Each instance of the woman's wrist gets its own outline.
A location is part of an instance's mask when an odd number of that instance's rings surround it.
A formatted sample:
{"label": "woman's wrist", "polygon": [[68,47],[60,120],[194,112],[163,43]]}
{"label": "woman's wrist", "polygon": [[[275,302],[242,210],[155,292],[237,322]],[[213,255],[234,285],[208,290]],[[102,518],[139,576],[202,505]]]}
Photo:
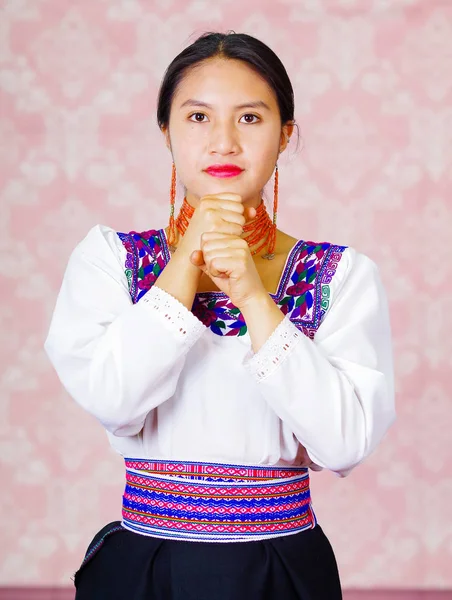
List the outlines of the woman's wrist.
{"label": "woman's wrist", "polygon": [[182,245],[177,248],[171,257],[171,261],[175,264],[177,264],[180,269],[186,270],[194,277],[199,279],[201,277],[202,273],[201,269],[197,266],[193,264],[190,258],[193,252],[185,249]]}
{"label": "woman's wrist", "polygon": [[250,299],[244,306],[240,307],[241,312],[247,326],[251,341],[253,352],[257,353],[280,323],[285,319],[284,315],[270,295],[265,291]]}
{"label": "woman's wrist", "polygon": [[174,253],[166,266],[157,279],[157,285],[181,302],[188,310],[192,309],[195,295],[202,272],[199,268],[191,263],[190,257],[179,248]]}

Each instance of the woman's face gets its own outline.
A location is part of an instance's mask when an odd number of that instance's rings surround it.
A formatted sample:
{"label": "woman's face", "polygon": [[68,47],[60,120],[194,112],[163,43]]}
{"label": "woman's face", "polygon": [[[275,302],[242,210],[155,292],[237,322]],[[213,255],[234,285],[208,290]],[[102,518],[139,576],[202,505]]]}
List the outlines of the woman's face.
{"label": "woman's face", "polygon": [[[260,203],[262,189],[273,173],[279,153],[285,148],[294,125],[281,125],[280,113],[274,92],[262,78],[242,61],[216,58],[204,61],[190,70],[181,81],[174,95],[170,113],[169,130],[164,130],[168,145],[171,149],[178,176],[186,188],[187,199],[194,207],[204,195],[226,192],[236,193],[242,196],[242,202],[255,207]],[[218,177],[205,170],[216,165],[234,165],[243,170],[238,175]]]}

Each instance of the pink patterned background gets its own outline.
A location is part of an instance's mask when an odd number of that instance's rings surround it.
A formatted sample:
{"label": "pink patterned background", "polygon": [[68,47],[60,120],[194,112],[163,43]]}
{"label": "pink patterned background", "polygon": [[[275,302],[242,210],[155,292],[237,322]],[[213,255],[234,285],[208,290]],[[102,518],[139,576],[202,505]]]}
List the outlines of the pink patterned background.
{"label": "pink patterned background", "polygon": [[121,459],[110,450],[101,426],[81,411],[62,389],[41,347],[70,250],[98,222],[124,230],[163,226],[167,220],[171,161],[155,122],[156,95],[165,67],[181,49],[205,30],[232,30],[254,34],[270,45],[284,61],[296,91],[296,114],[304,144],[280,161],[280,226],[292,235],[349,244],[370,255],[380,266],[391,302],[397,377],[398,421],[374,456],[343,481],[327,473],[313,474],[313,497],[319,519],[335,547],[345,588],[452,588],[452,454],[450,445],[452,342],[452,1],[446,0],[207,0],[2,0],[0,19],[0,242],[1,294],[0,323],[1,396],[0,415],[1,506],[0,584],[68,585],[91,538],[103,524],[119,518],[124,475]]}

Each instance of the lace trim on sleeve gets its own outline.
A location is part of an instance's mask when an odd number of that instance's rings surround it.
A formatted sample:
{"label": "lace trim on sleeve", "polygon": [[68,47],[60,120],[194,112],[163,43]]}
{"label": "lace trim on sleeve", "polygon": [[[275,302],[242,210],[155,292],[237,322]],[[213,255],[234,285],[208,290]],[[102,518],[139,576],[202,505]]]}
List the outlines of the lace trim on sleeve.
{"label": "lace trim on sleeve", "polygon": [[245,367],[258,381],[262,381],[278,368],[281,363],[287,358],[304,334],[297,329],[287,316],[277,327],[265,343],[255,355],[251,350],[246,356],[244,362]]}
{"label": "lace trim on sleeve", "polygon": [[180,302],[174,297],[158,286],[154,285],[142,298],[140,302],[144,303],[159,314],[165,322],[170,330],[177,336],[184,338],[185,344],[189,347],[193,345],[207,328],[199,319]]}

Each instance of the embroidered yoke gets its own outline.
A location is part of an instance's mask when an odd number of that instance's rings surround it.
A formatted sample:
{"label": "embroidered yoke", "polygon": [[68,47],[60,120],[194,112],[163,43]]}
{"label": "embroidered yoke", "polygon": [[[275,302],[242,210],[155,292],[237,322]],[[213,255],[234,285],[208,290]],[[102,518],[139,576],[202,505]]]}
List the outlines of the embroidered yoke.
{"label": "embroidered yoke", "polygon": [[[323,243],[307,242],[300,240],[293,247],[288,255],[276,294],[269,294],[281,310],[308,337],[313,338],[329,306],[330,296],[330,284],[342,255],[346,247]],[[141,232],[117,233],[127,252],[125,270],[132,300],[135,304],[147,293],[169,261],[171,257],[164,229]],[[247,333],[247,326],[240,311],[223,292],[204,292],[196,294],[192,310],[193,314],[214,333],[221,336],[242,336]]]}

